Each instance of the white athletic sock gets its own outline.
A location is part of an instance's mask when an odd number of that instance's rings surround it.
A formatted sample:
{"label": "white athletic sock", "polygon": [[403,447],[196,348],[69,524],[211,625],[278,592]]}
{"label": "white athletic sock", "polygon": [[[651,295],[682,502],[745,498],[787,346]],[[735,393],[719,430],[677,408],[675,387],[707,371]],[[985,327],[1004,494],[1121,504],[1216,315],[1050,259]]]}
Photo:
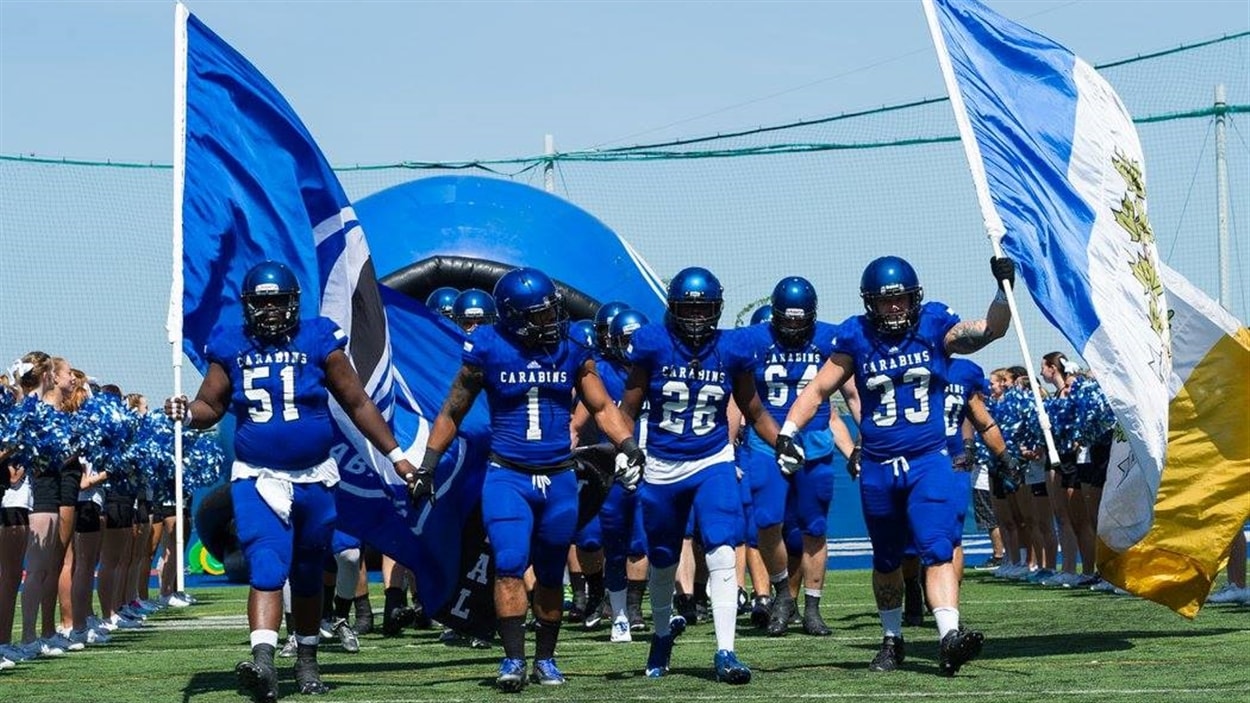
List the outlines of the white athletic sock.
{"label": "white athletic sock", "polygon": [[250,643],[253,648],[260,644],[268,644],[276,649],[278,640],[278,633],[274,630],[263,629],[250,631]]}
{"label": "white athletic sock", "polygon": [[939,635],[939,639],[944,638],[947,633],[958,629],[959,625],[959,613],[958,609],[949,607],[940,607],[932,609],[937,624]]}
{"label": "white athletic sock", "polygon": [[612,610],[614,618],[626,617],[627,605],[627,590],[620,590],[618,591],[608,591],[608,595],[610,606]]}
{"label": "white athletic sock", "polygon": [[890,637],[900,637],[902,632],[902,607],[888,610],[879,610],[879,614],[883,628],[883,636]]}
{"label": "white athletic sock", "polygon": [[737,613],[737,603],[736,560],[733,548],[723,544],[705,555],[709,573],[708,584],[708,592],[711,603],[718,650],[734,651]]}

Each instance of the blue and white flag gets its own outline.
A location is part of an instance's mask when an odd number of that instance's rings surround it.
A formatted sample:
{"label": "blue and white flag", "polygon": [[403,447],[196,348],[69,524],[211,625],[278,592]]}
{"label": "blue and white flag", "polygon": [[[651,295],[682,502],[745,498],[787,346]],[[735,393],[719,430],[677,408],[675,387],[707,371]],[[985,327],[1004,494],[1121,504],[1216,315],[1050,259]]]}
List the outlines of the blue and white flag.
{"label": "blue and white flag", "polygon": [[[437,408],[457,369],[461,342],[426,314],[407,308],[398,297],[384,300],[359,223],[338,180],[301,120],[277,89],[239,53],[179,5],[178,71],[185,79],[185,115],[175,114],[175,130],[185,129],[185,140],[175,150],[175,202],[181,197],[182,295],[171,302],[171,331],[181,326],[184,352],[203,373],[207,368],[202,349],[218,321],[243,321],[239,292],[245,271],[264,259],[286,263],[301,281],[303,316],[322,315],[335,321],[349,336],[348,353],[370,397],[391,423],[397,439],[410,458],[420,459],[429,431],[428,408]],[[416,571],[423,603],[435,610],[451,598],[458,575],[461,527],[479,497],[486,442],[457,441],[438,469],[440,501],[418,514],[411,514],[403,485],[389,461],[375,451],[336,404],[332,407],[342,438],[334,453],[340,464],[339,529],[367,541]],[[410,355],[392,359],[387,305],[404,318],[400,342]],[[485,422],[469,420],[461,435],[485,438]]]}
{"label": "blue and white flag", "polygon": [[1026,285],[1043,314],[1067,337],[1096,374],[1132,444],[1137,463],[1132,470],[1109,475],[1100,512],[1099,539],[1119,551],[1140,540],[1149,528],[1167,445],[1171,351],[1166,303],[1155,242],[1146,211],[1146,176],[1141,146],[1129,114],[1112,87],[1087,63],[1055,42],[1000,16],[976,0],[923,0],[990,237],[1001,237],[1002,248],[1018,262]]}

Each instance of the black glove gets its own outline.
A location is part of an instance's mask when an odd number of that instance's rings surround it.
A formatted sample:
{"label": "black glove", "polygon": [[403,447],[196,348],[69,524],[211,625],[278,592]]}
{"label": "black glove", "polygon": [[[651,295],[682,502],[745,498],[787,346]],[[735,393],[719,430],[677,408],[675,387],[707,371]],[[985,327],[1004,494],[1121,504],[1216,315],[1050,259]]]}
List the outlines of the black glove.
{"label": "black glove", "polygon": [[996,457],[995,464],[992,470],[999,476],[1007,493],[1014,493],[1024,482],[1021,468],[1017,460],[1008,451]]}
{"label": "black glove", "polygon": [[1015,280],[1015,261],[1009,257],[991,257],[991,269],[995,278],[999,283],[1001,289],[1004,281],[1010,284],[1014,290]]}
{"label": "black glove", "polygon": [[638,445],[635,439],[631,437],[625,440],[618,448],[618,452],[615,458],[615,472],[616,478],[627,491],[634,491],[641,480],[646,461],[645,453]]}
{"label": "black glove", "polygon": [[976,444],[974,440],[964,440],[964,460],[969,471],[977,465],[977,459]]}
{"label": "black glove", "polygon": [[805,453],[800,445],[796,443],[792,436],[779,434],[774,445],[776,461],[783,475],[790,476],[802,468],[806,462]]}
{"label": "black glove", "polygon": [[861,473],[861,447],[857,445],[853,449],[850,455],[847,459],[846,471],[854,482]]}
{"label": "black glove", "polygon": [[427,449],[419,468],[403,477],[406,482],[410,499],[415,507],[421,499],[429,500],[432,505],[435,498],[435,484],[434,477],[436,468],[441,456],[441,452],[434,452]]}

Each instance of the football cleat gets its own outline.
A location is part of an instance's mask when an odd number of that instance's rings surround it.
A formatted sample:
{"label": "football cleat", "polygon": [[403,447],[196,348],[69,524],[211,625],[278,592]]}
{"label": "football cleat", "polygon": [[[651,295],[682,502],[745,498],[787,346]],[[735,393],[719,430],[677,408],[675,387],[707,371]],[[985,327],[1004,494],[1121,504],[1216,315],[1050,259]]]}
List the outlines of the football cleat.
{"label": "football cleat", "polygon": [[973,659],[980,654],[984,640],[984,636],[980,631],[966,630],[961,627],[946,634],[942,639],[940,645],[939,668],[939,675],[946,677],[954,676],[958,672],[962,665]]}
{"label": "football cleat", "polygon": [[790,620],[796,613],[796,607],[795,600],[787,593],[783,596],[774,597],[767,627],[768,636],[775,637],[784,636],[787,632]]}
{"label": "football cleat", "polygon": [[884,636],[879,650],[870,663],[869,667],[870,671],[879,672],[885,672],[897,670],[904,662],[905,658],[904,642],[902,637]]}
{"label": "football cleat", "polygon": [[658,678],[668,674],[674,641],[679,632],[671,631],[667,635],[661,636],[653,633],[652,637],[645,671],[645,675],[650,678]]}
{"label": "football cleat", "polygon": [[294,672],[297,688],[302,695],[322,695],[328,693],[330,689],[320,678],[319,667],[316,657],[317,646],[313,645],[298,645]]}
{"label": "football cleat", "polygon": [[501,661],[499,673],[496,679],[496,685],[502,692],[518,692],[522,690],[526,682],[526,664],[524,659],[514,658],[506,658]]}
{"label": "football cleat", "polygon": [[612,624],[610,633],[610,641],[613,643],[627,643],[632,641],[632,634],[630,624],[628,617],[623,616],[615,619]]}
{"label": "football cleat", "polygon": [[802,622],[803,629],[806,634],[821,637],[832,635],[832,631],[823,620],[818,608],[809,608],[805,610]]}
{"label": "football cleat", "polygon": [[530,676],[531,683],[548,686],[562,685],[566,683],[566,679],[557,666],[554,659],[549,658],[535,661],[534,668]]}
{"label": "football cleat", "polygon": [[714,672],[717,681],[722,681],[734,685],[740,685],[749,683],[751,676],[751,670],[737,659],[736,654],[729,650],[718,650],[714,658]]}
{"label": "football cleat", "polygon": [[236,665],[235,670],[241,690],[252,696],[256,703],[275,703],[278,698],[278,679],[276,670],[273,663],[274,647],[266,644],[258,644],[253,649],[253,659],[241,661]]}
{"label": "football cleat", "polygon": [[751,621],[754,626],[761,629],[767,627],[770,618],[771,604],[771,600],[769,596],[755,595],[751,609]]}
{"label": "football cleat", "polygon": [[358,653],[360,649],[357,635],[345,618],[340,618],[333,624],[332,629],[334,635],[339,641],[344,651],[348,653]]}

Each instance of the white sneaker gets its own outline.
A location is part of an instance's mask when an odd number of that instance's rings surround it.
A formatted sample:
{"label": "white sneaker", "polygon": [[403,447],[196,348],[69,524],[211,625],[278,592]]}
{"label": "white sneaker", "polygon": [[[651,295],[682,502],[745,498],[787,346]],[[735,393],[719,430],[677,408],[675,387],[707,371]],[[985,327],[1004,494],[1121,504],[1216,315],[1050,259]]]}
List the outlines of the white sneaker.
{"label": "white sneaker", "polygon": [[91,646],[107,644],[110,639],[107,634],[97,629],[88,628],[83,630],[75,630],[70,633],[69,638],[72,642],[80,642],[86,645]]}
{"label": "white sneaker", "polygon": [[627,616],[619,616],[614,619],[611,627],[610,640],[613,643],[628,643],[632,641],[632,637],[629,620]]}
{"label": "white sneaker", "polygon": [[23,650],[18,646],[10,644],[6,645],[0,645],[0,656],[14,662],[21,662],[26,660]]}
{"label": "white sneaker", "polygon": [[167,607],[174,608],[183,608],[188,607],[192,604],[183,598],[179,593],[173,593],[162,597],[162,601]]}
{"label": "white sneaker", "polygon": [[278,655],[279,657],[288,658],[295,656],[297,652],[298,645],[295,634],[291,634],[288,638],[286,642],[281,649]]}
{"label": "white sneaker", "polygon": [[4,656],[0,656],[0,670],[10,669],[16,667],[16,663]]}
{"label": "white sneaker", "polygon": [[1218,590],[1211,593],[1206,599],[1206,603],[1217,604],[1240,603],[1250,602],[1250,589],[1238,587],[1231,582],[1226,584]]}
{"label": "white sneaker", "polygon": [[126,616],[123,610],[113,616],[110,622],[116,629],[135,629],[142,628],[144,624],[142,620]]}
{"label": "white sneaker", "polygon": [[39,639],[22,646],[29,652],[34,653],[31,658],[42,657],[61,657],[66,656],[65,650],[52,644],[48,640]]}
{"label": "white sneaker", "polygon": [[43,640],[50,646],[63,650],[64,652],[85,650],[86,645],[82,642],[74,642],[58,631],[52,636]]}

